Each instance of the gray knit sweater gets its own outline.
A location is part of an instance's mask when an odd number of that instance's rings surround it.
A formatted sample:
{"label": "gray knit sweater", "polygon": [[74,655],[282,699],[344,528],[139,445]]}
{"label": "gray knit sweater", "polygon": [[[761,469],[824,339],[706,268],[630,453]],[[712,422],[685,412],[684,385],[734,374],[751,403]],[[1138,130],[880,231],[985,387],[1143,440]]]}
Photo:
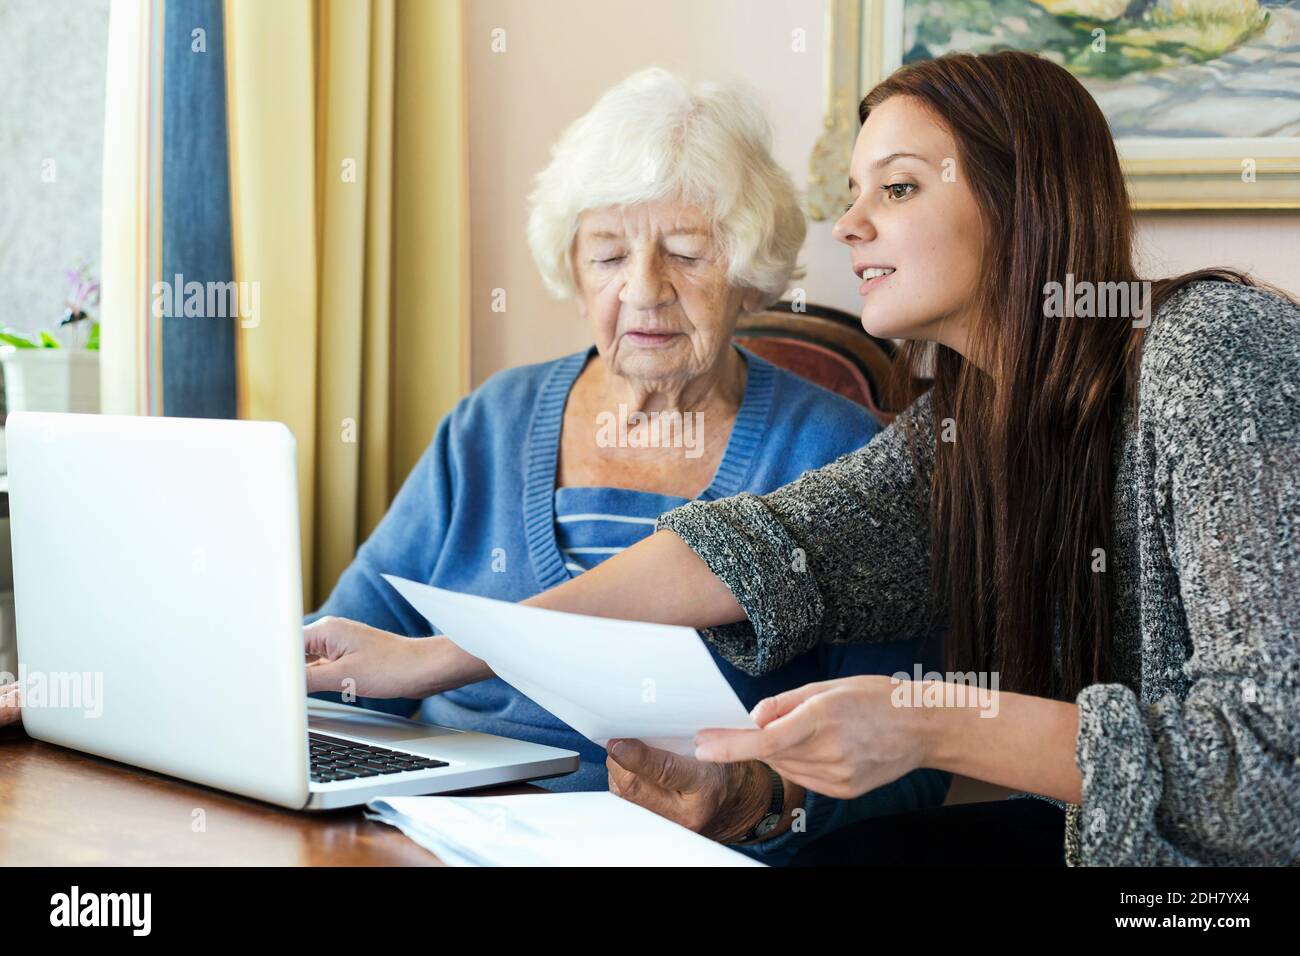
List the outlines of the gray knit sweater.
{"label": "gray knit sweater", "polygon": [[[1076,762],[1083,779],[1082,804],[1067,806],[1066,859],[1070,865],[1273,864],[1300,862],[1300,311],[1271,292],[1219,282],[1198,282],[1176,293],[1152,319],[1143,347],[1138,405],[1117,433],[1113,542],[1106,572],[1115,575],[1115,654],[1120,682],[1089,686],[1080,693]],[[675,531],[732,591],[748,620],[700,632],[729,660],[748,673],[765,673],[821,642],[864,642],[920,632],[944,615],[930,597],[928,503],[916,490],[914,466],[925,480],[933,462],[933,418],[927,393],[902,415],[921,431],[923,451],[915,465],[897,423],[867,445],[767,495],[692,502],[662,515],[657,526]]]}

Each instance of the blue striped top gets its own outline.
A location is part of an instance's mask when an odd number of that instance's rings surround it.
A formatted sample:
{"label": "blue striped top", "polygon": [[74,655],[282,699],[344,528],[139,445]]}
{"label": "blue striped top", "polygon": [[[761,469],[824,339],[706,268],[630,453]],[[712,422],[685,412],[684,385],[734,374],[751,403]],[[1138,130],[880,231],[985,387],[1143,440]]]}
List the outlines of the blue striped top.
{"label": "blue striped top", "polygon": [[622,551],[651,534],[658,516],[686,502],[685,498],[622,488],[582,486],[557,488],[554,496],[555,529],[556,539],[567,571],[574,576],[597,565],[612,555]]}

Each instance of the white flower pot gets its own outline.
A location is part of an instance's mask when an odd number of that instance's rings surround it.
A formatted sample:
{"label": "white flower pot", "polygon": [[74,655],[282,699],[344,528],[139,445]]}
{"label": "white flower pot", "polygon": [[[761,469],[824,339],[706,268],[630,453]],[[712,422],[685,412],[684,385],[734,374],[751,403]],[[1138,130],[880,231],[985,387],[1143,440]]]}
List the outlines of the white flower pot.
{"label": "white flower pot", "polygon": [[99,352],[61,348],[21,348],[5,346],[0,348],[0,363],[3,367],[4,385],[7,411],[36,411],[97,413],[100,407],[99,382]]}

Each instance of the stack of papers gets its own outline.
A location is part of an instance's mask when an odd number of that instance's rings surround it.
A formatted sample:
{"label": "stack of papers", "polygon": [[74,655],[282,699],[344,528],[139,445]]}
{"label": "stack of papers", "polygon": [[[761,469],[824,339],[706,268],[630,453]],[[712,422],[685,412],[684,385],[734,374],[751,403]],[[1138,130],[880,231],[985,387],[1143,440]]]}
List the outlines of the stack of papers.
{"label": "stack of papers", "polygon": [[763,866],[758,862],[607,792],[581,792],[497,796],[401,797],[372,799],[366,817],[394,826],[449,865],[474,866]]}

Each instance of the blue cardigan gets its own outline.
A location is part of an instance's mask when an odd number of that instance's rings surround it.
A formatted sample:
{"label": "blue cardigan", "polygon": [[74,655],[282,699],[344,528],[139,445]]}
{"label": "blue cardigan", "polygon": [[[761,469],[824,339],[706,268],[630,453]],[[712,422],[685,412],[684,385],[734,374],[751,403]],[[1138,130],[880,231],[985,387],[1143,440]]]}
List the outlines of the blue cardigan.
{"label": "blue cardigan", "polygon": [[[415,637],[433,633],[428,624],[379,574],[389,573],[443,588],[509,601],[521,601],[571,579],[556,539],[554,505],[556,468],[564,405],[576,379],[595,348],[552,361],[499,372],[459,402],[443,421],[377,528],[363,544],[325,603],[304,622],[330,615],[357,620],[386,631]],[[721,464],[701,499],[717,499],[743,492],[763,494],[866,444],[879,428],[863,408],[741,349],[748,366],[745,390]],[[538,784],[552,790],[606,789],[605,752],[497,678],[419,701],[360,699],[361,706],[410,716],[418,707],[420,719],[462,729],[481,731],[579,751],[583,761],[579,772]],[[815,681],[856,674],[910,671],[915,660],[933,666],[914,640],[886,644],[824,645],[770,674],[751,678],[714,653],[716,663],[747,707],[772,694]],[[923,769],[850,802],[809,795],[803,833],[793,831],[754,848],[768,862],[780,862],[807,840],[858,819],[942,803],[950,776]]]}

